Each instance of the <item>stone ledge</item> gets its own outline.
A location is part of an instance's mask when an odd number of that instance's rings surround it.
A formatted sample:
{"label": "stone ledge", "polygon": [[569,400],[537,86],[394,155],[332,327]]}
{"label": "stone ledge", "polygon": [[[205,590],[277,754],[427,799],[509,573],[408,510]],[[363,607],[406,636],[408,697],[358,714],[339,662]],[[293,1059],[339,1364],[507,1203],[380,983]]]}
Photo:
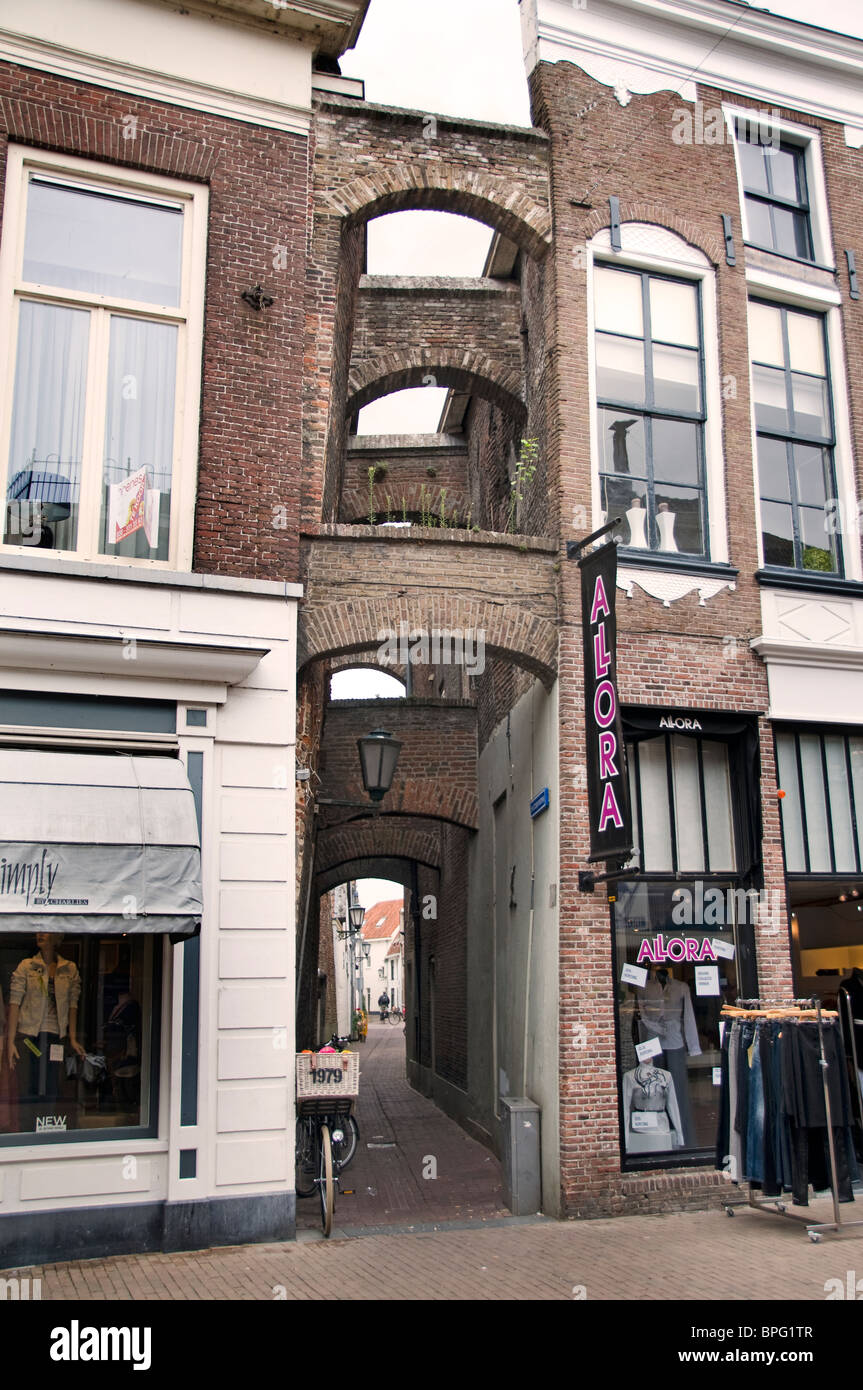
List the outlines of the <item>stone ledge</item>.
{"label": "stone ledge", "polygon": [[356,525],[328,522],[321,523],[316,531],[303,530],[300,535],[301,541],[325,539],[339,539],[391,543],[436,542],[440,544],[455,544],[485,546],[517,550],[524,552],[557,555],[559,543],[548,538],[505,533],[481,531],[468,533],[462,529]]}

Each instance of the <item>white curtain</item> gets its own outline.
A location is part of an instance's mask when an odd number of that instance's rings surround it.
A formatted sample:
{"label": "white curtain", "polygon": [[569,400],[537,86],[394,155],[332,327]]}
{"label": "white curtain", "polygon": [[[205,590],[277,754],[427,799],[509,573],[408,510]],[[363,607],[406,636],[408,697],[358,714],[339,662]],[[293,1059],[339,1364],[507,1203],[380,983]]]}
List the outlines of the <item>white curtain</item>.
{"label": "white curtain", "polygon": [[778,780],[780,789],[786,793],[781,802],[781,814],[787,872],[805,872],[806,868],[801,808],[801,798],[793,734],[778,734],[776,741]]}
{"label": "white curtain", "polygon": [[76,540],[86,388],[86,374],[90,316],[89,312],[30,301],[20,302],[18,344],[8,477],[10,489],[16,475],[29,469],[70,479],[71,516],[66,520],[49,522],[51,536],[42,537],[62,550],[74,548]]}
{"label": "white curtain", "polygon": [[[109,358],[101,532],[103,553],[167,560],[171,496],[177,349],[177,326],[114,316],[111,322],[111,341]],[[142,469],[147,469],[148,488],[159,492],[158,546],[150,548],[143,527],[115,546],[107,543],[108,488]]]}

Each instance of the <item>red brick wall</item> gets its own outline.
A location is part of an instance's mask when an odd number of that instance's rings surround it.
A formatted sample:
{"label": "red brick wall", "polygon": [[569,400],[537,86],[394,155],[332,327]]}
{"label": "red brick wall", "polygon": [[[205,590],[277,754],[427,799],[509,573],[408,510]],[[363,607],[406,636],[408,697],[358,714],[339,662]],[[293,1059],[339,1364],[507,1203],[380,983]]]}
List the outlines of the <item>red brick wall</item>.
{"label": "red brick wall", "polygon": [[[303,317],[307,199],[307,141],[303,138],[138,98],[5,63],[0,66],[0,152],[5,176],[6,140],[208,184],[210,189],[203,373],[194,560],[196,571],[273,579],[297,578],[302,411]],[[256,313],[239,296],[260,282],[276,301],[270,309]],[[124,117],[138,120],[135,138],[124,139]]]}
{"label": "red brick wall", "polygon": [[[451,705],[439,700],[423,699],[406,703],[382,700],[335,702],[327,706],[324,729],[324,752],[321,762],[320,796],[363,802],[369,801],[362,784],[356,739],[381,725],[402,742],[392,787],[381,803],[382,814],[439,816],[471,827],[476,825],[476,714],[468,705]],[[343,819],[356,819],[356,813],[333,807],[325,809],[328,823]]]}

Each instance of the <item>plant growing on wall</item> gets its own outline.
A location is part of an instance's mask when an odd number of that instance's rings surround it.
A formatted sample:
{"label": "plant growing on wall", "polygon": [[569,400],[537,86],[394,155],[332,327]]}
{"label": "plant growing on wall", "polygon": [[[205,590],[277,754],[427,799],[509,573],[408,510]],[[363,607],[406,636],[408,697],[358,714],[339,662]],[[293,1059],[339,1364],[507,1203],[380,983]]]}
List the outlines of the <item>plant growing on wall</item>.
{"label": "plant growing on wall", "polygon": [[522,438],[514,475],[510,486],[509,509],[507,531],[514,534],[518,506],[524,499],[524,490],[533,480],[538,463],[539,441],[535,438]]}
{"label": "plant growing on wall", "polygon": [[440,494],[439,515],[441,528],[445,528],[447,524],[446,517],[446,501],[447,489],[442,487]]}
{"label": "plant growing on wall", "polygon": [[374,507],[374,487],[376,470],[374,465],[369,465],[368,470],[369,504],[369,511],[368,516],[370,526],[376,525],[376,515]]}

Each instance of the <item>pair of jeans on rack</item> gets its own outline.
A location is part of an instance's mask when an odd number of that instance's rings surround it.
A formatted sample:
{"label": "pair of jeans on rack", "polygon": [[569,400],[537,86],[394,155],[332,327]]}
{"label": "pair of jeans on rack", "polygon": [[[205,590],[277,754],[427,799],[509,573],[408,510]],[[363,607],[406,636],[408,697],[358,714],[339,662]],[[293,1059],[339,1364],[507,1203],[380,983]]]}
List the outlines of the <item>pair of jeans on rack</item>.
{"label": "pair of jeans on rack", "polygon": [[[806,1020],[757,1018],[735,1019],[725,1031],[721,1053],[722,1088],[716,1162],[735,1180],[742,1177],[771,1197],[790,1190],[795,1204],[807,1205],[809,1184],[819,1191],[831,1185],[827,1120],[817,1023]],[[851,1114],[847,1080],[835,1020],[823,1021],[838,1200],[853,1201],[851,1183],[858,1173],[850,1131]]]}

